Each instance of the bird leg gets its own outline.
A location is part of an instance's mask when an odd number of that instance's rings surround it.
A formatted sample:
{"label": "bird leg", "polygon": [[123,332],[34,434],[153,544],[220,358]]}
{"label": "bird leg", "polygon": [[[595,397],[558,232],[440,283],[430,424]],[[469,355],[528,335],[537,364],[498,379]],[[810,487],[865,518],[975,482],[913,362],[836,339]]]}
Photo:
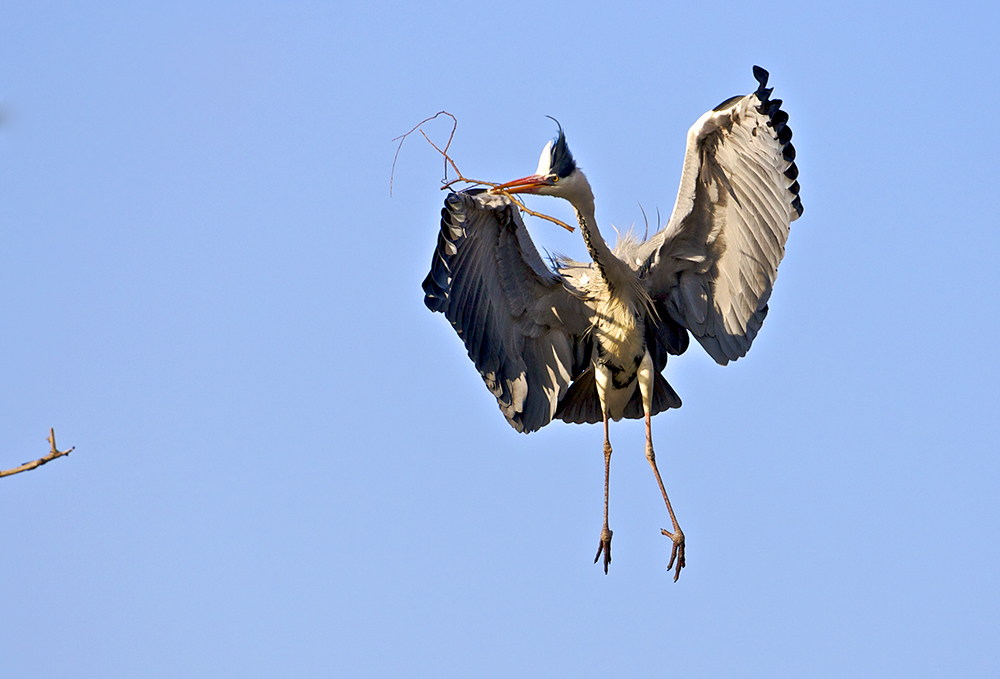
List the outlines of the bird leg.
{"label": "bird leg", "polygon": [[666,569],[672,569],[676,561],[674,581],[676,582],[679,577],[681,569],[685,566],[685,537],[676,519],[655,461],[655,455],[652,444],[651,423],[652,398],[654,374],[652,357],[647,351],[644,356],[637,371],[637,376],[644,409],[646,432],[646,456],[651,466],[660,489],[673,525],[673,533],[661,528],[661,534],[671,538],[673,542],[670,560]]}
{"label": "bird leg", "polygon": [[646,456],[651,466],[660,489],[673,525],[673,533],[661,528],[662,534],[672,539],[673,543],[670,560],[667,567],[669,571],[676,564],[674,582],[678,580],[682,568],[686,565],[685,558],[685,538],[676,518],[657,467],[651,439],[651,417],[648,408],[645,415],[646,429]]}
{"label": "bird leg", "polygon": [[605,491],[604,514],[604,523],[601,533],[599,547],[593,563],[597,563],[603,551],[604,555],[604,571],[607,575],[609,566],[611,562],[611,543],[613,532],[609,529],[608,520],[609,490],[609,482],[610,462],[612,451],[609,439],[608,428],[608,416],[605,410],[603,419],[604,425],[604,446],[605,468]]}

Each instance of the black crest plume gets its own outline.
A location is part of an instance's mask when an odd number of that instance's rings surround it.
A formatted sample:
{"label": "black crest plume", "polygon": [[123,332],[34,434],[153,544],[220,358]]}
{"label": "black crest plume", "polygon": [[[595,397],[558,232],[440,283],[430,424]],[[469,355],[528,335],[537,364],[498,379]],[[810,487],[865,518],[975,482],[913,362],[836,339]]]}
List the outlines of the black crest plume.
{"label": "black crest plume", "polygon": [[568,146],[564,132],[559,121],[550,116],[545,116],[556,122],[558,129],[558,135],[553,141],[551,152],[550,172],[561,178],[567,178],[576,168],[576,164]]}

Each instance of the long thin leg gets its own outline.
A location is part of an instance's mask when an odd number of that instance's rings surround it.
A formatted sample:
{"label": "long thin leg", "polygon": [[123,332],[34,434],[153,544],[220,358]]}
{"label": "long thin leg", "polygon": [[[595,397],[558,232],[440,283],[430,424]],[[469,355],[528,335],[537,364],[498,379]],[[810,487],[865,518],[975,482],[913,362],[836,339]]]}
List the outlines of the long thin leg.
{"label": "long thin leg", "polygon": [[685,566],[685,540],[684,535],[676,519],[655,461],[655,454],[653,449],[651,431],[651,416],[654,373],[651,355],[647,351],[644,356],[637,371],[637,376],[645,414],[646,436],[646,456],[652,468],[673,525],[673,533],[661,528],[661,533],[673,541],[671,556],[667,567],[668,571],[676,564],[674,579],[675,583],[679,577],[681,569]]}
{"label": "long thin leg", "polygon": [[669,570],[673,567],[676,559],[676,565],[674,581],[678,580],[681,570],[686,565],[685,556],[685,538],[676,518],[656,464],[651,438],[651,417],[648,408],[645,413],[646,433],[646,456],[651,466],[660,489],[673,525],[673,533],[669,532],[665,529],[661,529],[662,534],[672,539],[673,543],[671,555],[667,568]]}
{"label": "long thin leg", "polygon": [[604,522],[601,534],[599,546],[594,562],[595,564],[604,552],[604,570],[606,575],[608,572],[609,565],[611,562],[611,543],[613,532],[609,529],[608,518],[609,494],[609,482],[610,462],[612,451],[609,438],[608,425],[608,416],[606,411],[603,418],[604,428],[605,483]]}

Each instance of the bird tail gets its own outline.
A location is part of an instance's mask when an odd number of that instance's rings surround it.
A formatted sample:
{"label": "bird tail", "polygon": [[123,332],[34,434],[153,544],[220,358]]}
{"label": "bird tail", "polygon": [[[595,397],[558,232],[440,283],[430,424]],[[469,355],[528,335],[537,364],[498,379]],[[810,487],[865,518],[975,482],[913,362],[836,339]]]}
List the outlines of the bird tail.
{"label": "bird tail", "polygon": [[586,370],[574,381],[561,401],[555,415],[555,419],[561,419],[566,422],[580,424],[601,422],[603,418],[596,389],[596,384],[593,365]]}
{"label": "bird tail", "polygon": [[[593,365],[576,379],[560,402],[555,417],[569,423],[596,423],[604,421],[597,392]],[[654,372],[654,378],[652,406],[652,416],[668,409],[681,407],[682,403],[680,398],[660,372]],[[640,391],[637,386],[624,411],[624,417],[632,419],[644,419],[644,413]]]}

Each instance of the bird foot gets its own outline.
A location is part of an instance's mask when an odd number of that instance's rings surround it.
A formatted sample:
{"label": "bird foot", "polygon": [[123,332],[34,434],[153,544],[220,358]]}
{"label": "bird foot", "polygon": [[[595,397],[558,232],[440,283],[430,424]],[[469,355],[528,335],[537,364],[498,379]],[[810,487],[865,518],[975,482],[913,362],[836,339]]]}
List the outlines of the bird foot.
{"label": "bird foot", "polygon": [[611,559],[611,542],[613,533],[606,524],[602,529],[599,546],[594,562],[596,564],[601,556],[602,552],[604,553],[604,571],[607,575]]}
{"label": "bird foot", "polygon": [[676,560],[676,565],[674,579],[675,583],[678,580],[681,570],[686,565],[685,556],[685,536],[679,527],[676,527],[675,532],[671,533],[665,529],[661,529],[661,533],[670,538],[673,542],[671,556],[667,567],[668,571],[673,568]]}

